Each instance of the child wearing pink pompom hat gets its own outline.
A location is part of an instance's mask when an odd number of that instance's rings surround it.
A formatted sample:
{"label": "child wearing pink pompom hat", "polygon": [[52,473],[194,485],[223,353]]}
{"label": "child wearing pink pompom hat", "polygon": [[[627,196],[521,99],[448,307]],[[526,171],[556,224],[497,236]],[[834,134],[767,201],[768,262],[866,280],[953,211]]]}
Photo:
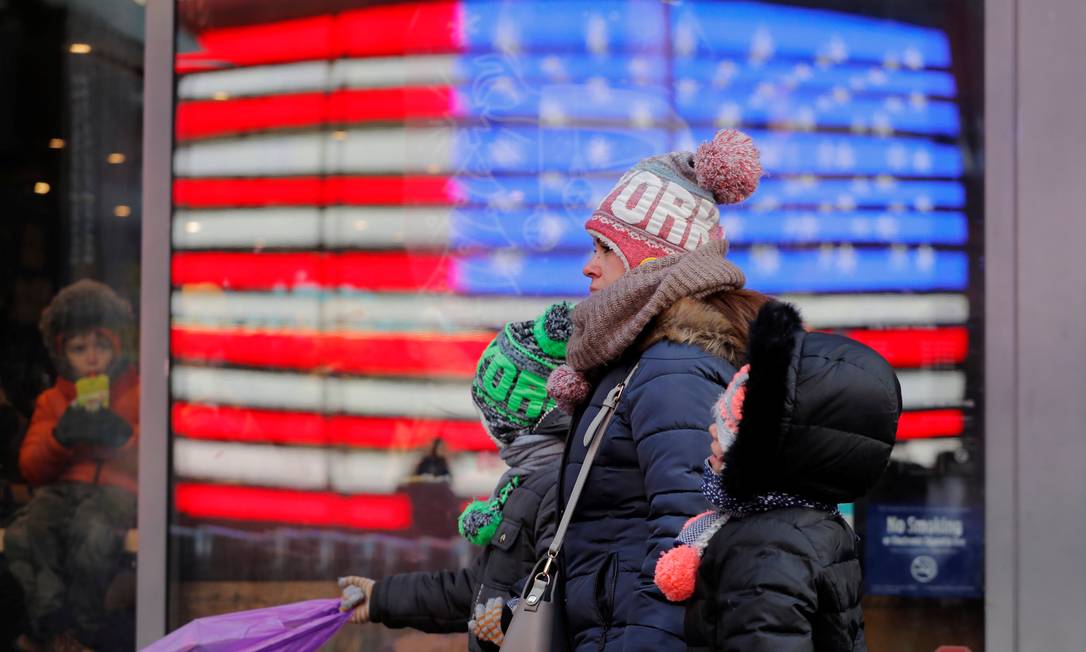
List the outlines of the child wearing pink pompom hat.
{"label": "child wearing pink pompom hat", "polygon": [[901,409],[900,385],[890,365],[877,352],[844,336],[805,332],[798,313],[790,304],[770,302],[761,309],[749,332],[749,364],[740,369],[711,411],[714,416],[712,454],[704,463],[702,492],[713,508],[686,522],[673,547],[658,558],[654,582],[670,601],[685,604],[687,642],[691,648],[717,650],[809,650],[821,652],[866,651],[861,604],[862,582],[856,536],[837,510],[837,503],[854,501],[869,491],[888,464]]}

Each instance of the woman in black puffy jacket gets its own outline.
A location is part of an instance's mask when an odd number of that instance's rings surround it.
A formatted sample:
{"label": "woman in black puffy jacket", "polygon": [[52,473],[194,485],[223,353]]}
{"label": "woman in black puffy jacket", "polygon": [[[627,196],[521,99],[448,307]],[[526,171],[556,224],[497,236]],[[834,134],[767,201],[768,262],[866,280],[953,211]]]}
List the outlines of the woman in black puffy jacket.
{"label": "woman in black puffy jacket", "polygon": [[857,500],[870,490],[887,466],[901,409],[900,387],[892,368],[879,354],[859,343],[838,335],[804,332],[798,313],[790,305],[773,302],[762,308],[750,331],[749,365],[740,370],[715,407],[713,454],[706,462],[703,490],[713,509],[691,520],[679,535],[678,544],[657,563],[656,583],[670,600],[687,602],[687,641],[692,649],[766,651],[866,651],[861,605],[862,579],[855,534],[836,509],[838,504]]}

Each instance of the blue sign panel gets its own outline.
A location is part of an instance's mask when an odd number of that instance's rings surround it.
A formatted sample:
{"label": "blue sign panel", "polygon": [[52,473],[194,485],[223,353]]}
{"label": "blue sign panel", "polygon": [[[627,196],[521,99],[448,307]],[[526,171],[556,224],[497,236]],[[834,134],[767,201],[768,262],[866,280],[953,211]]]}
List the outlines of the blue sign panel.
{"label": "blue sign panel", "polygon": [[866,548],[865,589],[868,594],[925,597],[981,597],[983,593],[983,524],[980,509],[957,507],[871,505],[868,512]]}

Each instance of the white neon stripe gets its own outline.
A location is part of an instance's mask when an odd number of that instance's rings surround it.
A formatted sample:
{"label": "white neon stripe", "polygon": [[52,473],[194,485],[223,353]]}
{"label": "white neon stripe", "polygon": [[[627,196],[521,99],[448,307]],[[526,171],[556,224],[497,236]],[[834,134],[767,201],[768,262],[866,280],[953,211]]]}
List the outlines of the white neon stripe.
{"label": "white neon stripe", "polygon": [[[406,416],[451,419],[474,419],[479,417],[470,397],[470,382],[440,382],[375,378],[337,378],[295,373],[179,366],[172,372],[172,394],[174,399],[202,403],[236,405],[327,413],[342,413],[377,416]],[[904,409],[961,406],[965,395],[965,375],[959,371],[908,371],[897,371],[901,385]]]}
{"label": "white neon stripe", "polygon": [[[257,327],[378,330],[385,329],[414,330],[473,330],[499,327],[508,321],[531,319],[541,313],[545,307],[559,300],[578,301],[584,297],[476,297],[418,294],[339,294],[333,291],[295,294],[187,291],[174,292],[173,317],[177,323],[211,326],[243,325]],[[955,294],[905,295],[784,295],[779,298],[796,304],[812,328],[901,326],[964,323],[969,316],[966,296]]]}
{"label": "white neon stripe", "polygon": [[178,249],[281,247],[315,247],[319,245],[321,225],[320,210],[315,208],[275,208],[254,210],[177,211],[174,215],[172,231],[172,244]]}
{"label": "white neon stripe", "polygon": [[449,461],[451,480],[451,489],[455,495],[465,497],[488,496],[493,493],[500,476],[509,468],[496,453],[485,452],[472,454],[462,453],[451,457]]}
{"label": "white neon stripe", "polygon": [[933,468],[941,454],[954,452],[963,448],[962,440],[958,438],[947,438],[945,439],[920,439],[901,442],[896,443],[891,453],[891,459],[903,462],[915,463],[926,468]]}
{"label": "white neon stripe", "polygon": [[[549,305],[562,299],[558,297],[544,298],[535,297],[477,298],[442,295],[388,295],[366,294],[340,295],[334,292],[320,292],[289,294],[231,292],[179,291],[173,293],[172,314],[176,324],[208,326],[241,326],[257,328],[293,328],[313,330],[464,330],[497,329],[508,321],[533,319]],[[565,298],[574,302],[580,299]]]}
{"label": "white neon stripe", "polygon": [[224,93],[231,97],[238,97],[334,90],[344,88],[375,88],[460,83],[463,79],[455,55],[428,55],[422,56],[338,60],[334,62],[310,62],[252,67],[232,70],[195,73],[183,76],[178,83],[178,95],[181,100],[208,99]]}
{"label": "white neon stripe", "polygon": [[234,369],[176,366],[172,372],[172,394],[175,400],[328,413],[342,413],[377,416],[411,416],[442,419],[477,419],[477,412],[470,398],[470,384],[462,382],[440,382],[367,378],[339,378],[293,373],[284,373]]}
{"label": "white neon stripe", "polygon": [[[176,438],[173,447],[174,472],[181,478],[237,484],[319,491],[331,491],[347,494],[387,494],[395,492],[411,475],[423,454],[415,452],[348,450],[325,448],[206,441]],[[500,476],[507,468],[497,455],[489,453],[463,453],[450,457],[451,491],[458,496],[467,497],[490,494]]]}
{"label": "white neon stripe", "polygon": [[793,303],[799,308],[806,323],[815,328],[844,327],[913,326],[962,324],[969,318],[969,303],[965,295],[953,294],[909,295],[899,294],[869,295],[782,295],[780,299]]}
{"label": "white neon stripe", "polygon": [[290,294],[230,292],[178,291],[173,292],[171,302],[171,312],[174,322],[178,324],[227,327],[232,326],[255,328],[292,328],[302,330],[313,330],[334,322],[323,316],[322,308],[326,294],[316,292]]}
{"label": "white neon stripe", "polygon": [[304,92],[330,88],[331,68],[327,62],[304,62],[297,63],[188,74],[180,78],[177,89],[179,99],[206,99],[224,95],[231,97]]}
{"label": "white neon stripe", "polygon": [[451,209],[439,208],[380,208],[338,206],[325,209],[322,231],[325,246],[332,248],[346,247],[372,249],[407,248],[445,248],[449,245]]}
{"label": "white neon stripe", "polygon": [[458,61],[458,55],[418,55],[420,56],[338,60],[332,64],[332,89],[345,88],[366,88],[450,84],[455,84],[466,80]]}
{"label": "white neon stripe", "polygon": [[903,409],[912,409],[960,406],[964,400],[966,383],[965,374],[959,371],[939,371],[918,370],[914,371],[896,371],[901,386]]}
{"label": "white neon stripe", "polygon": [[324,132],[266,135],[206,141],[179,145],[174,153],[174,171],[178,177],[218,177],[286,176],[325,173],[366,174],[415,172],[435,174],[452,170],[456,134],[454,129],[442,127],[382,128],[348,130],[339,136]]}
{"label": "white neon stripe", "polygon": [[324,209],[312,208],[271,208],[194,211],[182,210],[175,212],[173,224],[173,245],[179,249],[259,248],[265,247],[385,249],[398,248],[446,248],[448,244],[451,210],[443,208],[386,208],[337,206]]}

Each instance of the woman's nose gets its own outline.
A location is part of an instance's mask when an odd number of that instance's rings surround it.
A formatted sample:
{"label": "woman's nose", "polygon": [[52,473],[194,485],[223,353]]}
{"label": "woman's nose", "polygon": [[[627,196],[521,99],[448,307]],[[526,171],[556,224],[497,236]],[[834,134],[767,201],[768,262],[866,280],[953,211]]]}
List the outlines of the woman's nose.
{"label": "woman's nose", "polygon": [[595,262],[595,255],[583,266],[582,273],[585,277],[592,278],[598,278],[600,274],[599,266]]}

